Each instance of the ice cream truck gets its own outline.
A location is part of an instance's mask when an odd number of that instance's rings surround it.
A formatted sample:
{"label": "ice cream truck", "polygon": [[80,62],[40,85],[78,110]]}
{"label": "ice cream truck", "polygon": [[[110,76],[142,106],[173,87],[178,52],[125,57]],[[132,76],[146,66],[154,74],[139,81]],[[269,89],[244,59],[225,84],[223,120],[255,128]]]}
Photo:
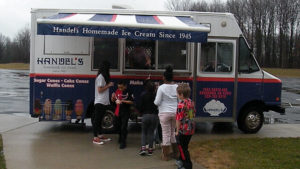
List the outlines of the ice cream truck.
{"label": "ice cream truck", "polygon": [[[95,80],[101,61],[109,61],[111,65],[111,78],[113,82],[117,82],[122,79],[128,81],[128,86],[134,93],[135,101],[137,101],[144,88],[143,83],[148,77],[157,83],[162,80],[162,75],[167,65],[171,65],[174,70],[174,82],[186,82],[190,84],[192,91],[191,98],[195,101],[197,121],[218,122],[236,122],[239,129],[246,133],[254,133],[260,130],[264,121],[264,112],[271,110],[284,114],[284,110],[281,106],[281,80],[261,69],[251,51],[232,13],[175,12],[167,11],[111,10],[55,9],[32,9],[31,14],[30,82],[30,115],[42,121],[67,121],[84,119],[90,117],[89,109],[94,100]],[[102,129],[109,130],[113,128],[113,108],[104,115]],[[109,89],[111,94],[116,88],[116,83],[114,88]]]}

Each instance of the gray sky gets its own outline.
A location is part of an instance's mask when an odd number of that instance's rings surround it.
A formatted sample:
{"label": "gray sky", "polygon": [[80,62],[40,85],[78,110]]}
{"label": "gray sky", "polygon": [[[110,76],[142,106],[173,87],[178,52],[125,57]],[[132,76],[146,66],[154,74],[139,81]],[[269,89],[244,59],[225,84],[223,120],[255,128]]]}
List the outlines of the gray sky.
{"label": "gray sky", "polygon": [[54,8],[89,9],[111,9],[112,5],[129,5],[135,9],[144,10],[166,10],[164,2],[168,0],[0,0],[0,33],[11,38],[14,38],[18,31],[26,26],[30,27],[30,14],[31,8]]}

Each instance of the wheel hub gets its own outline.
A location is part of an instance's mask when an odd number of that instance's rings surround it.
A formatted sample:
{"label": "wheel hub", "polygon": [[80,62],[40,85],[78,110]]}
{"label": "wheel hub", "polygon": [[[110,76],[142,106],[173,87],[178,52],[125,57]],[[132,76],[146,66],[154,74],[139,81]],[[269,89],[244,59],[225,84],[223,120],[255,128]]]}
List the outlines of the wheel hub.
{"label": "wheel hub", "polygon": [[103,129],[108,129],[113,127],[113,119],[112,115],[108,114],[107,115],[103,117],[102,126]]}
{"label": "wheel hub", "polygon": [[261,119],[260,115],[259,113],[254,111],[255,112],[250,112],[247,117],[246,120],[246,124],[250,129],[254,129],[256,128],[260,125]]}

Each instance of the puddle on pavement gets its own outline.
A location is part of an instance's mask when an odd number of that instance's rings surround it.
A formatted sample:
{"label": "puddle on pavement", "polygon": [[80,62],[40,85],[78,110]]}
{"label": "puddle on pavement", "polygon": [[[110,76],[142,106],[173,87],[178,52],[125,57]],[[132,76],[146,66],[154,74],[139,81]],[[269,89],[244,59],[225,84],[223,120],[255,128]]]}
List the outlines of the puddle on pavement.
{"label": "puddle on pavement", "polygon": [[300,94],[300,90],[298,89],[294,89],[286,87],[282,87],[282,90],[286,90],[285,91],[297,94]]}
{"label": "puddle on pavement", "polygon": [[29,76],[27,72],[12,72],[15,74],[20,77],[28,77]]}
{"label": "puddle on pavement", "polygon": [[29,87],[19,87],[14,89],[19,89],[24,90],[25,89],[29,89]]}
{"label": "puddle on pavement", "polygon": [[264,117],[265,119],[264,124],[288,124],[288,119],[283,118],[269,117]]}

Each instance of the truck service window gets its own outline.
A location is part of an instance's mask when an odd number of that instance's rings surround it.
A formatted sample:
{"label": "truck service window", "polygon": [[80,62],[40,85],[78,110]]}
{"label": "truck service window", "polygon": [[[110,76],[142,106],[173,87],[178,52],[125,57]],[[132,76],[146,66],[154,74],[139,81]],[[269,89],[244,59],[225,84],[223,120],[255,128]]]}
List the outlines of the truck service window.
{"label": "truck service window", "polygon": [[125,57],[125,68],[128,69],[155,69],[155,41],[145,40],[134,40],[128,39],[126,40]]}
{"label": "truck service window", "polygon": [[232,72],[233,56],[233,44],[231,43],[222,43],[208,42],[210,43],[202,44],[201,49],[201,51],[200,68],[202,72]]}
{"label": "truck service window", "polygon": [[253,57],[249,48],[244,38],[240,38],[240,43],[239,48],[240,46],[239,55],[239,72],[247,73],[251,73],[254,72],[259,71],[259,68]]}
{"label": "truck service window", "polygon": [[181,70],[186,70],[187,68],[187,57],[186,42],[175,42],[163,41],[159,41],[158,44],[158,69],[163,69],[168,65],[172,65],[174,69]]}
{"label": "truck service window", "polygon": [[99,69],[101,62],[107,60],[105,61],[109,61],[111,65],[111,69],[118,69],[119,66],[118,65],[119,63],[118,58],[118,39],[98,38],[94,38],[94,52],[93,65],[93,69]]}

